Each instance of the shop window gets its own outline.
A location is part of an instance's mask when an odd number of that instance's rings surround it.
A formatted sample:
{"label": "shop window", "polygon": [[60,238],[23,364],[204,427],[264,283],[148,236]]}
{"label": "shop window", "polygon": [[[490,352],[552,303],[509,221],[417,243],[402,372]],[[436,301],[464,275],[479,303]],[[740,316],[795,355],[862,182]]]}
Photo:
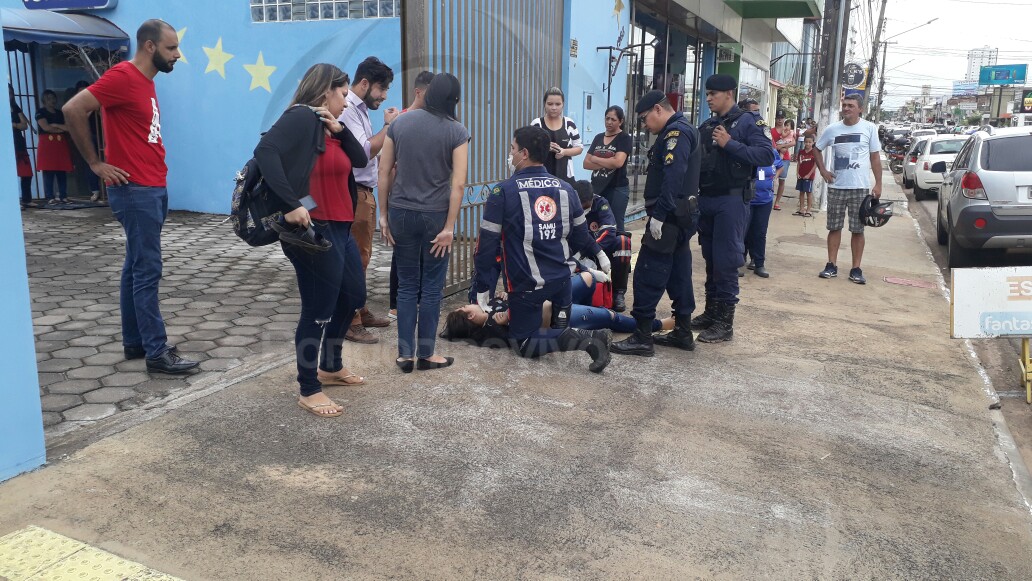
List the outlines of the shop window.
{"label": "shop window", "polygon": [[402,0],[249,0],[252,22],[281,22],[381,18],[390,18],[400,16]]}

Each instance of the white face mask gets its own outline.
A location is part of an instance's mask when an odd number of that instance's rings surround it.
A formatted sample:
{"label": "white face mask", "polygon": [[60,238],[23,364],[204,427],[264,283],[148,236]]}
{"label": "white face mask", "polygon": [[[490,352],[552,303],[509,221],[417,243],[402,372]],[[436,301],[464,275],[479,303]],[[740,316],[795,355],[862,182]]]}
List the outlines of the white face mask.
{"label": "white face mask", "polygon": [[507,159],[507,166],[510,174],[514,173],[519,169],[513,162],[513,157],[510,153]]}

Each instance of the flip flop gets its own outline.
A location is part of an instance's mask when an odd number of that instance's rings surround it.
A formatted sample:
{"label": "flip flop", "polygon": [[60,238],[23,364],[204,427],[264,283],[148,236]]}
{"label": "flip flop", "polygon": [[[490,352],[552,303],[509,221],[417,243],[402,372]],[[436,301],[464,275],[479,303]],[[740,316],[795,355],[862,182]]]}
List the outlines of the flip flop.
{"label": "flip flop", "polygon": [[[359,376],[352,372],[350,372],[345,375],[340,376],[335,373],[333,374],[326,374],[319,378],[320,383],[324,386],[354,386],[366,384],[364,377]],[[355,381],[351,379],[355,377]]]}
{"label": "flip flop", "polygon": [[804,213],[800,211],[797,211],[792,213],[792,215],[797,216],[804,216]]}
{"label": "flip flop", "polygon": [[803,217],[812,217],[812,214],[809,212],[807,212],[802,214]]}
{"label": "flip flop", "polygon": [[[299,407],[319,417],[337,417],[343,415],[343,410],[337,409],[336,404],[319,404],[310,406],[299,400],[297,401]],[[318,410],[329,408],[333,410],[331,413],[324,413]]]}
{"label": "flip flop", "polygon": [[773,210],[780,211],[781,209],[779,205],[774,205],[773,208]]}

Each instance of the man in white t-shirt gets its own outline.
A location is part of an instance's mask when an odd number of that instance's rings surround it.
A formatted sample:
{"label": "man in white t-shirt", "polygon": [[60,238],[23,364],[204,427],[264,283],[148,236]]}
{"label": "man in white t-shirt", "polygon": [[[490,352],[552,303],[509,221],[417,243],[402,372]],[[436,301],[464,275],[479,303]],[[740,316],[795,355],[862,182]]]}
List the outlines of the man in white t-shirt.
{"label": "man in white t-shirt", "polygon": [[[852,267],[849,274],[849,280],[860,285],[866,282],[860,267],[865,243],[864,234],[864,225],[860,218],[859,212],[862,201],[869,194],[876,198],[880,198],[882,186],[881,146],[876,125],[859,117],[863,107],[862,99],[855,95],[847,95],[842,99],[841,112],[842,121],[831,125],[822,133],[815,144],[817,168],[828,185],[827,236],[828,262],[824,270],[819,273],[820,278],[831,278],[837,276],[836,262],[845,215],[848,208],[851,237]],[[872,168],[874,169],[874,186],[872,191],[870,184]],[[825,163],[825,155],[831,159],[830,165]]]}

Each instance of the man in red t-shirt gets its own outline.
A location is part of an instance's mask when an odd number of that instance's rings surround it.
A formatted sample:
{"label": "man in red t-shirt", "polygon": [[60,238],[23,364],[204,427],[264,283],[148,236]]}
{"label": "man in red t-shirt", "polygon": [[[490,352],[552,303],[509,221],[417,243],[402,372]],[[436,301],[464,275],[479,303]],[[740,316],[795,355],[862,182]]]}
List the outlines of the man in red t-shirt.
{"label": "man in red t-shirt", "polygon": [[[143,23],[137,31],[137,49],[133,59],[115,65],[96,82],[73,97],[62,109],[74,141],[91,170],[107,185],[110,207],[126,233],[126,255],[121,278],[120,298],[124,354],[129,359],[145,357],[147,371],[173,374],[184,373],[198,367],[198,362],[181,358],[175,348],[168,345],[165,327],[159,308],[158,290],[162,272],[160,235],[168,207],[165,154],[161,133],[160,114],[153,80],[158,72],[170,73],[180,56],[177,33],[173,27],[164,21],[153,19]],[[88,116],[98,110],[102,111],[105,133],[107,161],[101,160],[90,138]]]}

